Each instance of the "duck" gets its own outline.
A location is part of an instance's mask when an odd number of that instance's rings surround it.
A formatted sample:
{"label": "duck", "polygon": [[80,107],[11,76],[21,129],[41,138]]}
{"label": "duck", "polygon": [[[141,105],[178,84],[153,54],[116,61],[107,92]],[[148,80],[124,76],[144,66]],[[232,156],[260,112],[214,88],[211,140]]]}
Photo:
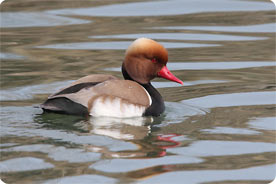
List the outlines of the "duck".
{"label": "duck", "polygon": [[108,74],[92,74],[81,78],[75,81],[66,87],[51,95],[40,106],[46,114],[50,112],[57,113],[84,116],[100,117],[102,116],[107,117],[128,118],[132,117],[151,116],[155,117],[161,115],[165,109],[164,101],[160,93],[155,89],[150,81],[157,77],[166,79],[183,85],[183,82],[172,74],[167,67],[168,57],[168,52],[163,45],[149,38],[138,38],[132,42],[125,52],[125,57],[121,67],[121,69],[124,80]]}

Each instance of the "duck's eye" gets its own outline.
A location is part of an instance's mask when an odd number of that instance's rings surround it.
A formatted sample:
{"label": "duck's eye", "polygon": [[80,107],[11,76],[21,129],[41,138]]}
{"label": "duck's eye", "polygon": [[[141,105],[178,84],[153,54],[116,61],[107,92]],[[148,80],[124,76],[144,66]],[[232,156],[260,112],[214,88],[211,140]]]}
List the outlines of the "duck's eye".
{"label": "duck's eye", "polygon": [[152,63],[157,63],[157,62],[156,58],[154,58],[150,61],[152,61]]}

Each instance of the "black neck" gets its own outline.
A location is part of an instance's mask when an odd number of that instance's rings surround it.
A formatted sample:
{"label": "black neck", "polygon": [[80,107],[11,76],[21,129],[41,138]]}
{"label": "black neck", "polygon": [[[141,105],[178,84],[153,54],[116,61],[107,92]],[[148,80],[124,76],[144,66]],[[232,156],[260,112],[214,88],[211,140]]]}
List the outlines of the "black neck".
{"label": "black neck", "polygon": [[[143,84],[139,83],[139,84],[145,88],[151,97],[152,101],[152,103],[150,107],[148,107],[144,113],[144,116],[158,116],[162,113],[164,112],[165,108],[164,102],[161,95],[160,94],[152,85],[151,83]],[[122,73],[124,77],[125,80],[130,80],[134,81],[138,83],[137,81],[134,80],[130,77],[125,68],[123,64],[122,66]]]}

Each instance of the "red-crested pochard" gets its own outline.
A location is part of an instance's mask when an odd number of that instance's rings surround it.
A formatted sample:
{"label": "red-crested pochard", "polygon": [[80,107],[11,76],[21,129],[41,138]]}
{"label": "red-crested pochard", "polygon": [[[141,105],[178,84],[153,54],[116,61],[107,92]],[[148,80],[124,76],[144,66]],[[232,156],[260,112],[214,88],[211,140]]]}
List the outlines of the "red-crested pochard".
{"label": "red-crested pochard", "polygon": [[113,76],[100,74],[90,75],[79,79],[67,87],[54,94],[50,95],[46,101],[40,107],[47,112],[52,112],[77,115],[82,115],[118,117],[156,116],[158,116],[163,113],[165,108],[163,99],[159,92],[151,85],[150,81],[156,77],[160,77],[182,84],[184,83],[177,78],[170,72],[166,66],[168,59],[168,52],[162,45],[153,40],[145,38],[139,38],[132,43],[128,48],[125,55],[125,59],[122,65],[122,73],[125,80],[121,80]]}

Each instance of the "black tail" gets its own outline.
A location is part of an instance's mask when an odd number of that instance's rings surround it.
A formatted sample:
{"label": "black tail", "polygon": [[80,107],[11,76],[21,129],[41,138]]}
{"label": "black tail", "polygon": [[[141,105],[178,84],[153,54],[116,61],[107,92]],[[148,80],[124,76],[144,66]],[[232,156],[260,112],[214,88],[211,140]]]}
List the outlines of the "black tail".
{"label": "black tail", "polygon": [[84,116],[88,116],[89,114],[88,109],[84,106],[69,99],[65,97],[58,97],[56,98],[52,98],[47,100],[42,104],[40,106],[44,111],[45,112],[51,112],[63,114],[77,115]]}

